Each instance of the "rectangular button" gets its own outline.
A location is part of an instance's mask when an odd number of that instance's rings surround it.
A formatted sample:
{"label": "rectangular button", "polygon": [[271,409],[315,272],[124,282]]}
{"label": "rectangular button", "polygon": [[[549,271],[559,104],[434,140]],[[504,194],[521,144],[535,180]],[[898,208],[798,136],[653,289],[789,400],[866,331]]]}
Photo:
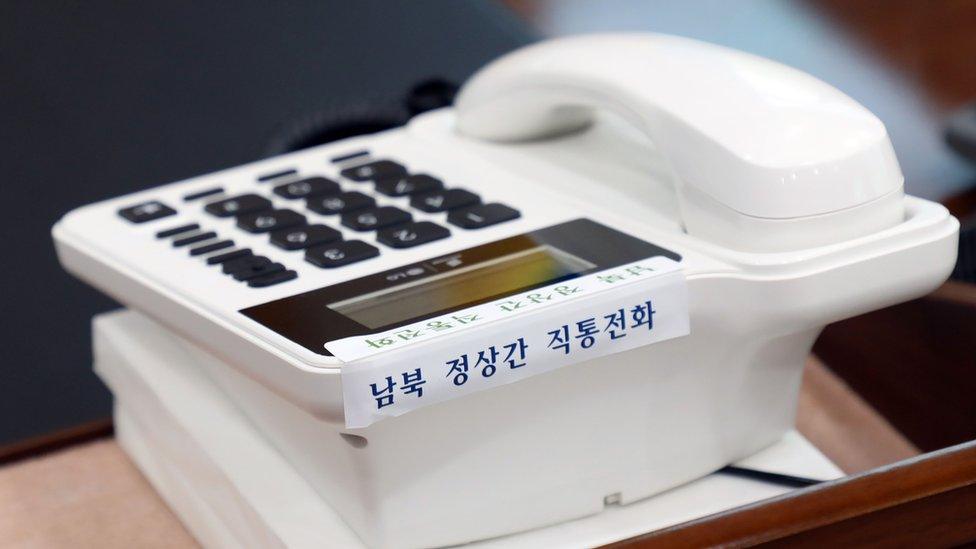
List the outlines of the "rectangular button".
{"label": "rectangular button", "polygon": [[118,210],[118,215],[131,222],[138,224],[151,221],[176,214],[176,211],[168,206],[156,200],[152,200]]}
{"label": "rectangular button", "polygon": [[199,229],[199,224],[195,223],[192,223],[157,232],[156,235],[157,238],[166,238],[182,233],[197,230]]}
{"label": "rectangular button", "polygon": [[209,257],[206,260],[208,265],[214,265],[221,264],[227,261],[253,255],[253,252],[249,249],[245,248],[243,249],[239,249]]}
{"label": "rectangular button", "polygon": [[296,279],[297,275],[296,271],[290,270],[284,270],[251,278],[247,280],[248,287],[258,288],[265,287]]}
{"label": "rectangular button", "polygon": [[173,247],[180,247],[212,239],[217,237],[216,232],[209,232],[201,233],[177,239],[173,241]]}
{"label": "rectangular button", "polygon": [[395,248],[409,248],[448,237],[451,233],[449,229],[428,221],[422,221],[397,226],[380,230],[377,234],[377,241],[385,245]]}
{"label": "rectangular button", "polygon": [[197,256],[207,254],[216,251],[234,246],[234,242],[231,240],[223,240],[190,249],[190,256]]}
{"label": "rectangular button", "polygon": [[276,230],[298,226],[306,224],[306,217],[294,211],[287,209],[278,209],[240,216],[237,220],[237,226],[245,231],[258,234],[265,233]]}
{"label": "rectangular button", "polygon": [[341,176],[356,182],[374,181],[381,179],[401,176],[407,173],[406,168],[400,164],[389,160],[378,160],[344,169],[340,173]]}
{"label": "rectangular button", "polygon": [[306,207],[312,211],[324,215],[330,215],[346,213],[375,206],[376,203],[374,198],[359,192],[354,191],[350,192],[345,192],[332,196],[309,198],[306,202]]}
{"label": "rectangular button", "polygon": [[375,189],[381,193],[390,196],[397,197],[429,192],[442,189],[443,185],[442,181],[427,174],[414,174],[396,178],[384,179],[376,182]]}
{"label": "rectangular button", "polygon": [[255,194],[245,194],[206,204],[205,210],[212,215],[219,217],[231,217],[271,209],[272,205],[268,199]]}
{"label": "rectangular button", "polygon": [[410,213],[392,206],[382,206],[348,213],[342,216],[342,224],[357,231],[368,231],[390,226],[411,221],[412,217]]}
{"label": "rectangular button", "polygon": [[279,185],[273,188],[274,193],[286,199],[296,199],[328,195],[339,193],[341,189],[338,183],[323,177],[311,177],[302,180]]}
{"label": "rectangular button", "polygon": [[520,217],[520,213],[516,210],[500,203],[493,203],[489,204],[477,205],[462,209],[451,211],[448,215],[448,221],[453,224],[466,229],[476,229],[485,227]]}

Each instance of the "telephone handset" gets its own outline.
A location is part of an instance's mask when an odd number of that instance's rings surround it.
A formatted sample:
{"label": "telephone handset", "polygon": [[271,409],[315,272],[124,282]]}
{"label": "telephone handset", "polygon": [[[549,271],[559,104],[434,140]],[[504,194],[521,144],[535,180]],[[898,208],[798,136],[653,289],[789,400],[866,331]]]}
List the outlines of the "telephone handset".
{"label": "telephone handset", "polygon": [[741,52],[680,37],[646,34],[611,34],[556,39],[518,50],[487,65],[464,86],[456,102],[458,131],[470,137],[500,141],[514,141],[543,138],[586,128],[595,109],[608,109],[630,122],[650,138],[672,168],[684,225],[689,234],[733,249],[761,252],[787,251],[832,243],[868,234],[899,223],[903,218],[903,178],[883,123],[868,110],[831,86],[795,69]]}

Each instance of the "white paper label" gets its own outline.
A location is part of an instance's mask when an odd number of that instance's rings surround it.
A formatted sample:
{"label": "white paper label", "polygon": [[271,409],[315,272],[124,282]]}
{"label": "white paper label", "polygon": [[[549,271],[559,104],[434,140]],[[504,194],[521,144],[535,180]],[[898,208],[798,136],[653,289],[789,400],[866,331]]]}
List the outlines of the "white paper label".
{"label": "white paper label", "polygon": [[378,334],[346,338],[326,344],[327,349],[344,362],[341,372],[346,428],[363,428],[383,418],[398,416],[415,409],[512,382],[557,368],[689,334],[687,287],[679,263],[664,257],[655,257],[447,314]]}

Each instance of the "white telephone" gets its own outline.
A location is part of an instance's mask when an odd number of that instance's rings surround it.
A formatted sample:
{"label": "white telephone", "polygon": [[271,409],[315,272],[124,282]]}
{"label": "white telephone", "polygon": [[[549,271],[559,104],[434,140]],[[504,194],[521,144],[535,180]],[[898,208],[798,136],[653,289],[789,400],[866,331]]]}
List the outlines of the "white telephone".
{"label": "white telephone", "polygon": [[[701,476],[772,443],[791,427],[804,359],[824,324],[924,294],[945,280],[955,261],[958,222],[940,205],[903,194],[901,174],[883,124],[863,107],[821,81],[768,60],[687,39],[660,35],[590,35],[549,41],[507,55],[482,70],[463,88],[455,107],[421,115],[402,128],[309,149],[80,208],[66,215],[53,229],[60,260],[69,271],[199,344],[186,359],[198,361],[314,487],[371,546],[420,546],[465,543],[602,511],[606,502],[628,503]],[[417,410],[361,429],[345,429],[341,379],[346,365],[323,346],[338,339],[377,333],[658,255],[678,262],[687,283],[691,335],[614,354]],[[477,343],[485,329],[473,326],[454,335]]]}

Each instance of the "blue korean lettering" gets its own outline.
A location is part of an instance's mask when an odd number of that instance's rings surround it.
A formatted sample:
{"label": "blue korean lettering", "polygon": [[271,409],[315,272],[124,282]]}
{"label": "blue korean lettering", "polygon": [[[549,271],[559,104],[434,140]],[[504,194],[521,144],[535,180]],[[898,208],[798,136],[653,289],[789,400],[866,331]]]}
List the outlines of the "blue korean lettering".
{"label": "blue korean lettering", "polygon": [[422,372],[420,368],[416,368],[411,372],[403,372],[401,375],[402,379],[401,390],[404,394],[409,394],[416,393],[417,398],[423,397],[423,385],[427,382],[423,378]]}
{"label": "blue korean lettering", "polygon": [[444,363],[451,367],[448,373],[445,377],[451,377],[453,374],[453,382],[455,386],[462,386],[468,379],[468,373],[469,367],[468,356],[465,354],[457,358]]}
{"label": "blue korean lettering", "polygon": [[631,309],[631,315],[632,323],[631,328],[637,328],[646,325],[648,330],[653,329],[653,314],[657,311],[654,311],[650,300]]}
{"label": "blue korean lettering", "polygon": [[381,390],[375,382],[370,384],[372,394],[376,402],[378,409],[394,404],[394,395],[393,390],[396,385],[391,376],[387,376],[385,379],[386,383],[384,388]]}
{"label": "blue korean lettering", "polygon": [[478,352],[478,356],[474,368],[477,369],[481,366],[481,375],[486,378],[492,376],[496,370],[495,364],[498,357],[498,352],[495,346],[491,346],[486,349]]}
{"label": "blue korean lettering", "polygon": [[548,344],[549,349],[562,349],[565,355],[570,353],[570,343],[568,329],[568,325],[563,325],[563,326],[555,330],[546,333],[552,337]]}
{"label": "blue korean lettering", "polygon": [[596,340],[595,335],[599,334],[599,329],[597,328],[595,319],[591,317],[580,321],[576,321],[576,329],[577,335],[574,337],[579,340],[582,348],[587,349],[594,345]]}
{"label": "blue korean lettering", "polygon": [[527,345],[522,337],[520,337],[515,342],[508,344],[503,347],[507,352],[503,361],[508,364],[510,369],[514,369],[519,368],[525,365],[526,351]]}
{"label": "blue korean lettering", "polygon": [[626,325],[625,312],[623,308],[621,308],[614,312],[603,317],[607,322],[603,332],[608,332],[612,341],[626,336]]}

